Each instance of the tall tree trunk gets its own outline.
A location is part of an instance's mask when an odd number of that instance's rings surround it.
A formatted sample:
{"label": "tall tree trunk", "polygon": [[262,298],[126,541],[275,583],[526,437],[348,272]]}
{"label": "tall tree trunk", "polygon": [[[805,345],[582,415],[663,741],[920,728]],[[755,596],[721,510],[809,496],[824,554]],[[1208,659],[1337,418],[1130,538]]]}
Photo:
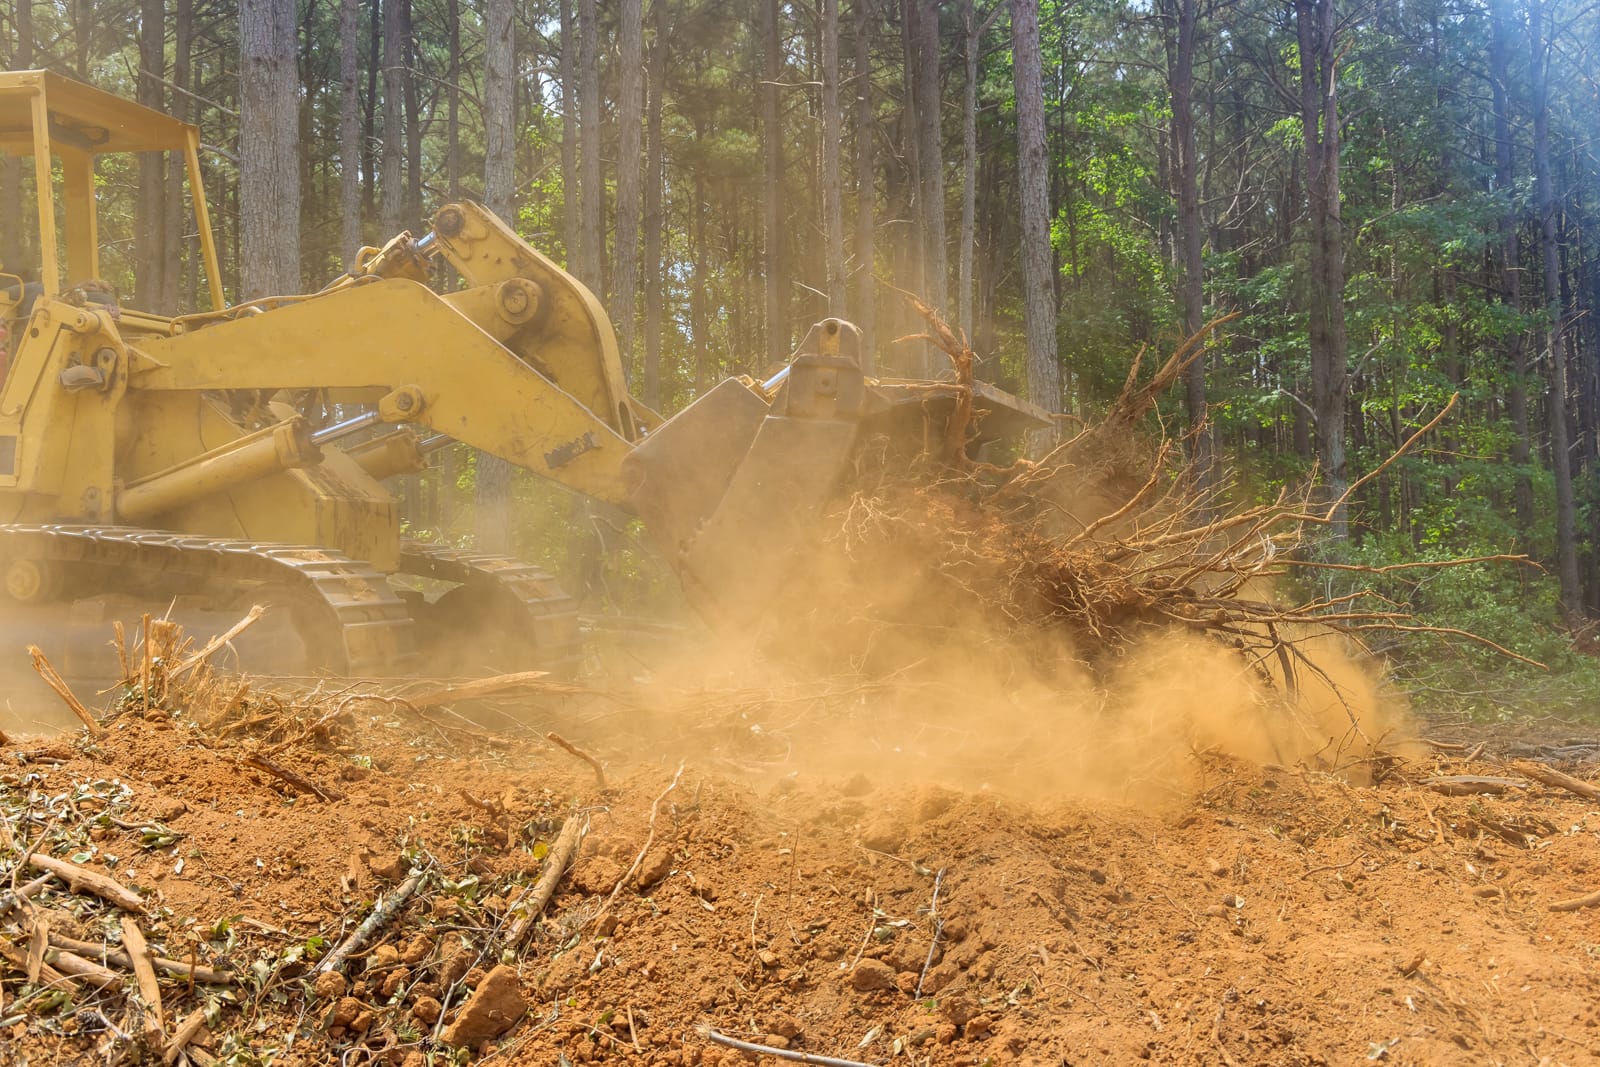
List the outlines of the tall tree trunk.
{"label": "tall tree trunk", "polygon": [[781,0],[759,0],[764,61],[764,80],[759,89],[765,177],[762,199],[762,241],[765,263],[765,330],[767,363],[786,361],[791,353],[784,269],[784,236],[781,230],[781,212],[783,169],[783,132],[780,121],[779,82],[782,69],[781,34]]}
{"label": "tall tree trunk", "polygon": [[363,188],[363,216],[368,219],[377,218],[377,178],[379,153],[378,114],[380,97],[381,51],[381,31],[383,20],[381,0],[368,0],[368,36],[366,58],[366,91],[363,110],[362,160]]}
{"label": "tall tree trunk", "polygon": [[958,263],[958,282],[956,322],[971,337],[974,333],[973,318],[974,286],[973,273],[975,248],[976,200],[978,78],[980,74],[980,55],[982,31],[973,0],[963,0],[961,10],[964,34],[965,77],[962,116],[962,192]]}
{"label": "tall tree trunk", "polygon": [[[1520,216],[1514,197],[1513,135],[1511,121],[1511,37],[1514,17],[1510,0],[1491,0],[1490,82],[1492,93],[1495,131],[1495,187],[1506,202],[1499,223],[1500,246],[1500,300],[1516,314],[1521,313]],[[1518,531],[1525,543],[1531,538],[1534,519],[1534,501],[1531,473],[1532,457],[1527,388],[1528,358],[1525,332],[1519,329],[1507,339],[1505,357],[1510,376],[1507,395],[1507,407],[1512,426],[1510,456],[1514,471],[1513,501]]]}
{"label": "tall tree trunk", "polygon": [[[1170,54],[1169,81],[1172,115],[1173,149],[1177,159],[1174,173],[1178,206],[1178,246],[1183,275],[1182,298],[1183,333],[1188,337],[1197,334],[1204,324],[1203,257],[1204,232],[1200,211],[1197,135],[1195,130],[1193,92],[1198,0],[1171,0],[1171,14],[1176,31]],[[1184,375],[1185,397],[1191,435],[1191,459],[1196,489],[1204,496],[1216,486],[1214,434],[1208,422],[1206,359],[1204,353],[1192,362]]]}
{"label": "tall tree trunk", "polygon": [[416,227],[422,219],[422,121],[418,82],[415,72],[417,65],[412,0],[402,0],[403,64],[402,88],[405,117],[406,163],[406,193],[404,205],[403,226]]}
{"label": "tall tree trunk", "polygon": [[383,99],[382,112],[383,140],[380,165],[381,241],[385,241],[403,229],[405,206],[404,163],[405,157],[404,81],[404,35],[403,0],[382,0],[382,63]]}
{"label": "tall tree trunk", "polygon": [[580,279],[603,299],[603,242],[605,207],[605,193],[601,163],[602,130],[601,123],[599,26],[596,0],[579,0],[578,7],[580,88],[579,92],[580,120],[579,141],[580,163],[580,245],[582,252]]}
{"label": "tall tree trunk", "polygon": [[876,129],[870,49],[872,26],[871,0],[855,0],[855,60],[853,73],[856,87],[856,120],[855,124],[857,213],[856,218],[856,256],[859,263],[856,305],[851,311],[862,332],[863,369],[869,374],[877,373],[875,226],[874,222],[876,193],[875,140]]}
{"label": "tall tree trunk", "polygon": [[[146,152],[139,154],[139,182],[134,234],[134,303],[139,308],[154,311],[170,310],[167,281],[169,268],[165,245],[165,153]],[[163,110],[165,70],[165,0],[141,0],[139,34],[139,72],[136,91],[137,102],[158,111]]]}
{"label": "tall tree trunk", "polygon": [[[186,181],[185,166],[173,161],[167,168],[167,190],[163,223],[166,267],[171,273],[167,277],[164,310],[175,312],[187,311],[194,306],[193,293],[186,284],[186,271],[184,262],[186,209],[185,199]],[[174,39],[172,75],[173,91],[170,110],[173,117],[183,122],[190,122],[193,109],[188,93],[191,81],[193,26],[193,0],[177,0],[173,17]]]}
{"label": "tall tree trunk", "polygon": [[[1336,95],[1338,46],[1335,0],[1294,0],[1300,72],[1299,89],[1311,237],[1309,252],[1309,339],[1317,454],[1327,501],[1339,500],[1349,483],[1346,454],[1346,405],[1348,390],[1348,359],[1344,301],[1344,270],[1339,161],[1340,130]],[[1328,533],[1336,543],[1347,537],[1347,507],[1336,507]]]}
{"label": "tall tree trunk", "polygon": [[579,94],[577,76],[577,29],[572,0],[559,0],[559,48],[558,69],[562,98],[562,138],[561,149],[564,208],[563,240],[565,245],[568,271],[581,276],[583,257],[581,232],[581,212],[579,192],[578,153]]}
{"label": "tall tree trunk", "polygon": [[446,91],[447,113],[446,138],[446,171],[448,200],[457,201],[461,196],[462,160],[460,133],[461,65],[460,0],[446,0],[446,15],[448,26],[448,62]]}
{"label": "tall tree trunk", "polygon": [[339,29],[341,49],[340,66],[340,156],[341,254],[347,267],[354,267],[356,254],[362,246],[360,171],[361,156],[359,80],[359,30],[360,0],[341,0]]}
{"label": "tall tree trunk", "polygon": [[619,72],[617,187],[615,254],[613,262],[613,306],[623,367],[631,379],[636,351],[637,321],[636,317],[639,270],[639,237],[641,202],[641,121],[643,85],[643,16],[641,0],[621,0],[619,11]]}
{"label": "tall tree trunk", "polygon": [[915,40],[918,156],[920,167],[921,213],[923,221],[925,277],[923,298],[933,306],[948,314],[948,272],[942,137],[942,103],[940,85],[940,25],[938,0],[918,0],[923,6],[916,21]]}
{"label": "tall tree trunk", "polygon": [[484,187],[485,205],[509,224],[514,225],[515,108],[513,70],[515,51],[513,11],[514,0],[486,0],[483,95],[485,135],[485,158]]}
{"label": "tall tree trunk", "polygon": [[296,56],[296,13],[294,0],[241,0],[239,7],[240,31],[240,109],[239,190],[241,291],[244,299],[296,292],[300,289],[299,266],[300,187],[297,166],[299,151]]}
{"label": "tall tree trunk", "polygon": [[[485,16],[484,77],[485,166],[484,175],[485,206],[514,227],[514,174],[515,96],[513,73],[515,50],[513,10],[514,0],[487,0]],[[502,554],[511,551],[509,511],[512,475],[510,462],[480,450],[476,457],[475,528],[477,546],[483,551]]]}
{"label": "tall tree trunk", "polygon": [[1583,602],[1576,547],[1576,514],[1572,474],[1571,441],[1567,404],[1568,399],[1566,330],[1557,239],[1557,207],[1551,172],[1549,122],[1549,67],[1554,27],[1547,25],[1548,12],[1544,0],[1529,0],[1528,29],[1530,48],[1530,85],[1533,107],[1533,147],[1536,209],[1538,217],[1544,305],[1546,314],[1545,341],[1549,379],[1548,411],[1557,514],[1557,564],[1561,604],[1570,621],[1581,616]]}
{"label": "tall tree trunk", "polygon": [[668,52],[668,0],[652,0],[652,16],[654,32],[649,59],[649,91],[644,188],[644,293],[645,305],[644,402],[655,411],[661,407],[661,362],[665,273],[662,261],[663,200],[665,177],[663,166],[663,100],[666,82],[665,74]]}
{"label": "tall tree trunk", "polygon": [[822,81],[821,120],[821,152],[826,271],[829,314],[839,316],[847,315],[846,279],[841,168],[842,115],[840,109],[839,0],[821,0],[820,55]]}
{"label": "tall tree trunk", "polygon": [[[1060,411],[1062,401],[1061,372],[1056,349],[1056,313],[1050,240],[1050,215],[1037,0],[1010,0],[1013,27],[1013,69],[1017,116],[1021,243],[1024,295],[1024,320],[1029,399],[1050,411]],[[1044,442],[1033,442],[1035,450]]]}

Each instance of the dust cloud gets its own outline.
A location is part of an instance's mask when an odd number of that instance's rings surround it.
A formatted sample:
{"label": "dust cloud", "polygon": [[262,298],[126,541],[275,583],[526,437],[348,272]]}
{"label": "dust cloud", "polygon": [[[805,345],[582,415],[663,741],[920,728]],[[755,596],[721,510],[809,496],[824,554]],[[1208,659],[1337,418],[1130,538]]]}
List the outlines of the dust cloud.
{"label": "dust cloud", "polygon": [[841,558],[833,568],[812,566],[756,633],[715,637],[705,632],[656,658],[607,739],[655,759],[667,755],[767,784],[786,779],[865,779],[874,786],[942,786],[968,792],[986,791],[1029,802],[1091,800],[1155,811],[1184,806],[1203,785],[1203,755],[1218,754],[1265,765],[1302,766],[1362,780],[1378,747],[1392,753],[1408,730],[1409,713],[1402,697],[1384,685],[1379,665],[1340,635],[1298,634],[1286,681],[1283,661],[1260,663],[1211,636],[1151,626],[1113,655],[1078,648],[1059,625],[1016,626],[921,566],[864,573]]}

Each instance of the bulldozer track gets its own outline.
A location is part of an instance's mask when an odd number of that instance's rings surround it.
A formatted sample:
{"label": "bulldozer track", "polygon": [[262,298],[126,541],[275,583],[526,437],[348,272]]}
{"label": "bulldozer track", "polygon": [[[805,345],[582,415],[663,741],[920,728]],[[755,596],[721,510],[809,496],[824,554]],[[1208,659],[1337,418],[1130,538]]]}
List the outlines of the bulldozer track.
{"label": "bulldozer track", "polygon": [[314,631],[305,635],[307,648],[329,671],[354,675],[396,675],[410,670],[415,657],[413,621],[405,604],[372,566],[324,548],[205,537],[128,527],[0,524],[0,562],[26,560],[55,564],[64,571],[117,576],[176,576],[211,583],[259,583],[287,591],[299,623]]}
{"label": "bulldozer track", "polygon": [[412,541],[402,542],[401,573],[455,583],[488,599],[498,591],[516,605],[517,622],[525,624],[524,641],[537,655],[539,668],[560,670],[575,668],[579,654],[577,602],[562,589],[554,577],[534,565],[512,557],[471,552]]}

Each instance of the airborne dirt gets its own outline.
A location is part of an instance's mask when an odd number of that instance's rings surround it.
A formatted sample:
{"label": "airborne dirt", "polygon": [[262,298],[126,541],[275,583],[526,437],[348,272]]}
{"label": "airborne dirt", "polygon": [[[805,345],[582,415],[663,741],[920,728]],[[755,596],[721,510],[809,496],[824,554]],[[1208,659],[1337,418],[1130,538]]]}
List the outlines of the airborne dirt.
{"label": "airborne dirt", "polygon": [[[194,1063],[453,1063],[444,1038],[460,1038],[478,1062],[732,1064],[756,1059],[711,1042],[702,1027],[747,1041],[872,1064],[1017,1064],[1586,1063],[1600,1061],[1600,910],[1550,911],[1550,905],[1600,887],[1595,806],[1561,790],[1520,780],[1497,795],[1445,796],[1421,784],[1430,774],[1510,774],[1487,753],[1426,748],[1369,762],[1369,786],[1296,765],[1242,761],[1217,749],[1189,751],[1179,788],[1137,784],[1120,799],[1074,797],[1072,776],[944,784],[906,771],[902,754],[868,742],[853,771],[809,770],[794,761],[794,740],[823,735],[800,708],[704,699],[696,716],[655,726],[654,758],[641,756],[627,717],[573,697],[527,701],[520,729],[493,736],[451,715],[365,701],[335,711],[189,723],[181,716],[122,714],[102,737],[11,743],[0,776],[0,809],[19,841],[113,877],[145,894],[144,930],[157,955],[234,971],[232,988],[162,979],[166,1038],[199,1006],[212,1012],[188,1051]],[[107,1063],[142,1033],[128,980],[103,992],[84,985],[69,1003],[39,995],[7,964],[0,1041],[9,1064]],[[563,823],[587,818],[590,832],[532,937],[516,952],[505,947],[512,902],[539,874]],[[20,913],[55,936],[116,941],[109,907],[56,882]],[[335,979],[310,968],[416,869],[422,888]],[[607,780],[538,735],[552,728],[605,763]],[[324,801],[245,761],[270,750],[271,761],[323,789]],[[5,940],[28,948],[14,911]]]}

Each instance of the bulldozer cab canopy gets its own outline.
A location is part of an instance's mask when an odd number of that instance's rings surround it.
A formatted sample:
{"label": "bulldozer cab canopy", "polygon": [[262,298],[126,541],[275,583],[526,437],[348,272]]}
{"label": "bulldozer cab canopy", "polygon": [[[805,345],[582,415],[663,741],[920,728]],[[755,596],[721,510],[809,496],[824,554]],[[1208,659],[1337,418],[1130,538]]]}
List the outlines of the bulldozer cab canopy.
{"label": "bulldozer cab canopy", "polygon": [[[33,158],[37,208],[39,279],[46,294],[58,294],[68,278],[75,282],[100,276],[94,162],[98,155],[172,151],[183,154],[213,305],[222,307],[220,278],[198,164],[199,128],[152,109],[47,70],[0,72],[0,155]],[[20,264],[4,264],[0,269],[14,273]],[[65,272],[59,254],[65,247]],[[58,199],[62,234],[58,236]]]}

